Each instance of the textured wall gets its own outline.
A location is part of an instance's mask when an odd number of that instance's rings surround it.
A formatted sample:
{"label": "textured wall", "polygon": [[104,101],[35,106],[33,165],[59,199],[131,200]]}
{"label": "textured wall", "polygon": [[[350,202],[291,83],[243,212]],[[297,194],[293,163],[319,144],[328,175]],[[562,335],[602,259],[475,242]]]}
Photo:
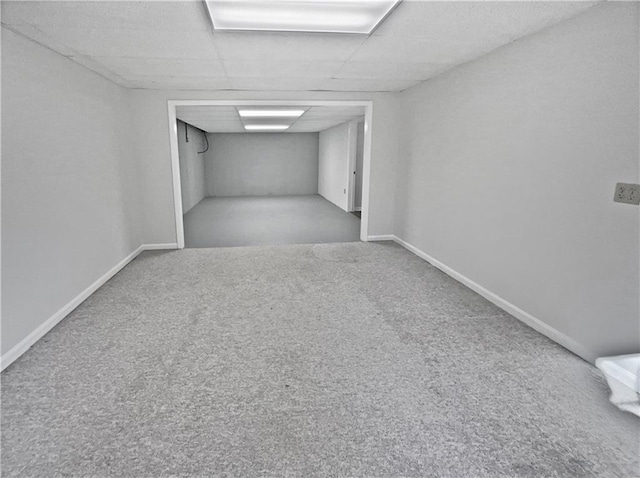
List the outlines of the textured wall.
{"label": "textured wall", "polygon": [[[180,169],[181,191],[183,215],[185,214],[205,197],[205,158],[204,154],[197,154],[201,151],[205,151],[206,147],[203,133],[198,129],[184,123],[178,120],[177,125],[177,129]],[[188,128],[188,135],[189,141],[187,142],[184,128]]]}
{"label": "textured wall", "polygon": [[128,108],[128,92],[72,61],[2,27],[2,345],[2,353],[6,353],[139,246],[142,241],[139,173],[132,150],[132,139]]}
{"label": "textured wall", "polygon": [[585,350],[586,357],[639,351],[639,208],[612,202],[615,182],[639,182],[638,4],[618,2],[599,5],[586,13],[514,43],[403,93],[397,196],[396,234],[421,250],[571,338]]}
{"label": "textured wall", "polygon": [[206,155],[206,184],[207,196],[223,197],[234,196],[301,195],[317,194],[318,174],[318,133],[228,133],[224,134],[209,134],[210,149]]}
{"label": "textured wall", "polygon": [[322,196],[342,209],[348,211],[348,184],[351,179],[351,164],[355,165],[357,130],[357,122],[347,122],[320,132],[318,193]]}

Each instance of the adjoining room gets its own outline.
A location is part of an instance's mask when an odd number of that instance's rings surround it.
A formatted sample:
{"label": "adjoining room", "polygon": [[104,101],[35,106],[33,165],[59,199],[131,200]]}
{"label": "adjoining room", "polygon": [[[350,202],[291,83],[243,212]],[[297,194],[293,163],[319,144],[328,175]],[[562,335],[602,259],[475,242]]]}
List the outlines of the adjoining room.
{"label": "adjoining room", "polygon": [[216,247],[258,245],[304,244],[360,241],[361,231],[365,106],[287,106],[262,104],[242,106],[176,106],[176,136],[178,147],[181,197],[184,229],[185,247]]}

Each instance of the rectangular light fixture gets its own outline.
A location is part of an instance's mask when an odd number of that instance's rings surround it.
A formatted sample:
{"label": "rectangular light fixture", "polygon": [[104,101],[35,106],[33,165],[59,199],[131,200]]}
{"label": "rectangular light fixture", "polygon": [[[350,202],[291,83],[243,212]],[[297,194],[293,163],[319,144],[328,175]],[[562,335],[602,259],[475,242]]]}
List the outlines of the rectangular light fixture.
{"label": "rectangular light fixture", "polygon": [[388,16],[402,0],[236,0],[204,0],[215,30],[240,31],[270,31],[369,34]]}
{"label": "rectangular light fixture", "polygon": [[252,131],[268,131],[270,130],[275,131],[280,131],[288,129],[291,125],[277,124],[248,124],[244,126],[245,130]]}
{"label": "rectangular light fixture", "polygon": [[269,117],[284,117],[297,118],[303,115],[305,111],[304,109],[288,110],[276,110],[254,109],[238,109],[238,112],[241,117],[258,117],[262,118]]}

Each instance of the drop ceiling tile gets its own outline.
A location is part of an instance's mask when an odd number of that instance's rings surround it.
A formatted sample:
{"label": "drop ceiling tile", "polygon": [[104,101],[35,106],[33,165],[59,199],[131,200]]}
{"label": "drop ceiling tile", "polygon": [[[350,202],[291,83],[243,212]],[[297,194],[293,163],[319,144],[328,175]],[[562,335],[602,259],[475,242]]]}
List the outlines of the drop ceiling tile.
{"label": "drop ceiling tile", "polygon": [[[374,32],[374,36],[395,36],[407,38],[420,38],[445,41],[454,40],[466,42],[476,41],[491,36],[500,36],[500,30],[494,27],[495,20],[504,15],[504,8],[497,2],[432,2],[403,2],[383,24]],[[502,3],[508,7],[507,2]]]}
{"label": "drop ceiling tile", "polygon": [[162,58],[134,58],[112,57],[93,57],[94,61],[103,65],[107,68],[122,76],[132,77],[137,76],[167,76],[190,77],[224,77],[226,73],[220,60],[202,59]]}
{"label": "drop ceiling tile", "polygon": [[197,120],[209,119],[214,120],[238,120],[239,116],[235,108],[236,107],[201,107],[204,109],[198,109],[198,107],[177,107],[177,114],[181,117]]}
{"label": "drop ceiling tile", "polygon": [[146,30],[211,31],[210,23],[203,3],[198,0],[184,0],[180,1],[2,1],[2,20],[4,24],[27,23],[34,25],[53,25],[61,27],[89,28],[142,29]]}
{"label": "drop ceiling tile", "polygon": [[281,78],[285,77],[294,78],[330,78],[341,66],[344,62],[336,61],[244,61],[224,60],[225,69],[229,77],[242,78]]}
{"label": "drop ceiling tile", "polygon": [[208,121],[184,121],[202,130],[210,133],[219,132],[245,132],[244,128],[240,122],[238,121],[233,122],[229,121],[214,121],[216,122]]}
{"label": "drop ceiling tile", "polygon": [[177,112],[182,114],[199,115],[209,115],[216,116],[220,115],[237,114],[235,106],[221,106],[217,105],[215,106],[201,105],[182,105],[177,107]]}
{"label": "drop ceiling tile", "polygon": [[401,36],[407,38],[420,38],[444,41],[481,42],[499,38],[507,42],[577,14],[598,3],[590,1],[542,1],[512,2],[472,1],[448,2],[428,1],[422,2],[404,1],[374,33],[375,36]]}
{"label": "drop ceiling tile", "polygon": [[178,117],[188,122],[231,122],[240,123],[239,115],[234,107],[231,111],[226,111],[226,108],[222,110],[217,110],[217,107],[212,107],[209,111],[205,113],[202,112],[184,111],[177,110]]}
{"label": "drop ceiling tile", "polygon": [[210,133],[244,133],[246,132],[242,125],[221,125],[218,124],[210,126],[205,125],[201,129]]}
{"label": "drop ceiling tile", "polygon": [[233,89],[246,90],[265,90],[269,91],[273,90],[288,91],[313,90],[320,89],[327,80],[326,78],[232,78],[229,79]]}
{"label": "drop ceiling tile", "polygon": [[415,38],[406,38],[398,36],[372,36],[350,57],[349,62],[369,62],[376,63],[385,62],[408,63],[449,63],[453,64],[473,58],[492,50],[503,44],[500,40],[496,39],[482,43],[457,41],[443,42],[438,40]]}
{"label": "drop ceiling tile", "polygon": [[363,115],[365,110],[364,107],[358,106],[313,106],[303,115],[301,119],[316,118],[326,118],[350,116],[358,116]]}
{"label": "drop ceiling tile", "polygon": [[324,125],[319,126],[301,125],[294,125],[284,132],[286,133],[304,133],[317,132],[321,131],[325,129]]}
{"label": "drop ceiling tile", "polygon": [[346,121],[339,119],[334,120],[315,121],[301,122],[296,122],[289,128],[288,132],[299,132],[306,131],[304,132],[321,131],[330,128],[339,124],[345,123]]}
{"label": "drop ceiling tile", "polygon": [[382,79],[375,80],[371,79],[330,79],[323,86],[323,90],[332,91],[365,91],[372,92],[397,91],[402,91],[421,82],[420,80],[404,80]]}
{"label": "drop ceiling tile", "polygon": [[216,77],[210,78],[178,77],[149,77],[139,76],[128,78],[128,80],[140,85],[145,85],[140,87],[152,89],[167,89],[188,90],[192,89],[197,90],[223,90],[230,89],[229,81],[225,78],[220,78]]}
{"label": "drop ceiling tile", "polygon": [[182,114],[181,117],[195,121],[211,120],[212,121],[234,121],[239,119],[237,113],[233,114],[210,113],[212,114],[205,115]]}
{"label": "drop ceiling tile", "polygon": [[210,122],[239,122],[239,119],[231,116],[220,117],[222,116],[214,117],[195,117],[188,115],[178,115],[179,118],[186,122],[193,123],[193,124],[197,123]]}
{"label": "drop ceiling tile", "polygon": [[[3,24],[124,86],[138,88],[277,90],[398,91],[418,80],[434,76],[451,66],[469,61],[509,42],[575,15],[598,3],[590,1],[524,2],[422,2],[406,0],[370,37],[351,35],[327,35],[243,32],[225,33],[211,31],[201,0],[178,1],[83,1],[1,2]],[[227,62],[228,73],[218,60],[222,58]],[[226,73],[230,80],[221,77]]]}
{"label": "drop ceiling tile", "polygon": [[362,114],[350,115],[343,115],[338,114],[334,115],[327,115],[319,117],[320,116],[310,116],[307,118],[302,118],[297,121],[310,122],[320,122],[330,120],[339,120],[344,122],[356,117],[362,116]]}
{"label": "drop ceiling tile", "polygon": [[297,123],[292,126],[289,130],[293,132],[302,132],[300,131],[310,132],[314,131],[316,132],[325,130],[337,125],[349,122],[356,118],[351,118],[347,119],[336,119],[335,121],[311,122],[297,124]]}
{"label": "drop ceiling tile", "polygon": [[57,43],[63,45],[85,56],[98,57],[135,57],[158,58],[209,59],[218,59],[213,42],[211,33],[201,31],[181,32],[173,31],[119,30],[58,27],[46,25],[37,27]]}
{"label": "drop ceiling tile", "polygon": [[225,125],[232,125],[241,126],[241,122],[240,122],[239,118],[231,119],[224,119],[208,118],[194,119],[186,117],[179,116],[179,120],[180,119],[191,124],[198,125],[198,124],[203,125],[214,125],[218,124]]}
{"label": "drop ceiling tile", "polygon": [[387,62],[357,62],[349,61],[344,63],[334,76],[334,78],[341,78],[348,79],[357,78],[380,79],[399,79],[403,80],[418,79],[425,79],[433,76],[453,66],[451,63],[415,63],[409,62],[405,63]]}
{"label": "drop ceiling tile", "polygon": [[214,33],[214,41],[220,55],[224,60],[277,61],[345,61],[363,42],[366,37],[359,35],[321,35],[315,34],[269,33],[243,32],[225,33]]}

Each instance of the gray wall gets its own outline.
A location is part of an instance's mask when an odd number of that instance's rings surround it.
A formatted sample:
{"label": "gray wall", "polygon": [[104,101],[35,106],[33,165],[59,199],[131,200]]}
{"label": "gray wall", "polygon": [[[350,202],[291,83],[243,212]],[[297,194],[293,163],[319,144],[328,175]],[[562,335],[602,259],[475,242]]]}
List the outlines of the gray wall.
{"label": "gray wall", "polygon": [[207,196],[224,197],[239,196],[296,195],[306,195],[317,194],[318,174],[318,133],[218,133],[209,135],[210,148],[206,155],[205,175]]}
{"label": "gray wall", "polygon": [[128,107],[128,92],[74,62],[2,27],[2,353],[5,354],[139,246],[142,241],[139,173],[131,147],[132,141]]}
{"label": "gray wall", "polygon": [[[369,220],[369,235],[393,234],[395,177],[396,173],[398,117],[396,94],[369,94],[365,93],[252,91],[240,92],[220,91],[156,90],[130,90],[131,110],[134,132],[136,136],[135,152],[144,173],[141,198],[145,214],[143,218],[146,243],[175,243],[176,236],[172,189],[171,162],[168,129],[167,100],[193,99],[214,100],[358,100],[369,99],[373,100],[371,184]],[[363,210],[363,218],[368,213]]]}
{"label": "gray wall", "polygon": [[342,209],[348,212],[348,183],[351,177],[351,158],[355,165],[357,122],[347,122],[320,132],[319,143],[319,160],[318,193],[325,198]]}
{"label": "gray wall", "polygon": [[576,341],[585,351],[586,358],[639,351],[639,208],[612,202],[615,182],[639,182],[638,3],[604,3],[579,16],[510,45],[405,92],[401,97],[402,115],[397,193],[396,235]]}
{"label": "gray wall", "polygon": [[[200,130],[179,120],[177,122],[181,191],[183,215],[205,198],[205,153],[199,154],[200,151],[205,151],[206,147],[203,132]],[[188,143],[185,134],[185,128],[188,128]]]}

